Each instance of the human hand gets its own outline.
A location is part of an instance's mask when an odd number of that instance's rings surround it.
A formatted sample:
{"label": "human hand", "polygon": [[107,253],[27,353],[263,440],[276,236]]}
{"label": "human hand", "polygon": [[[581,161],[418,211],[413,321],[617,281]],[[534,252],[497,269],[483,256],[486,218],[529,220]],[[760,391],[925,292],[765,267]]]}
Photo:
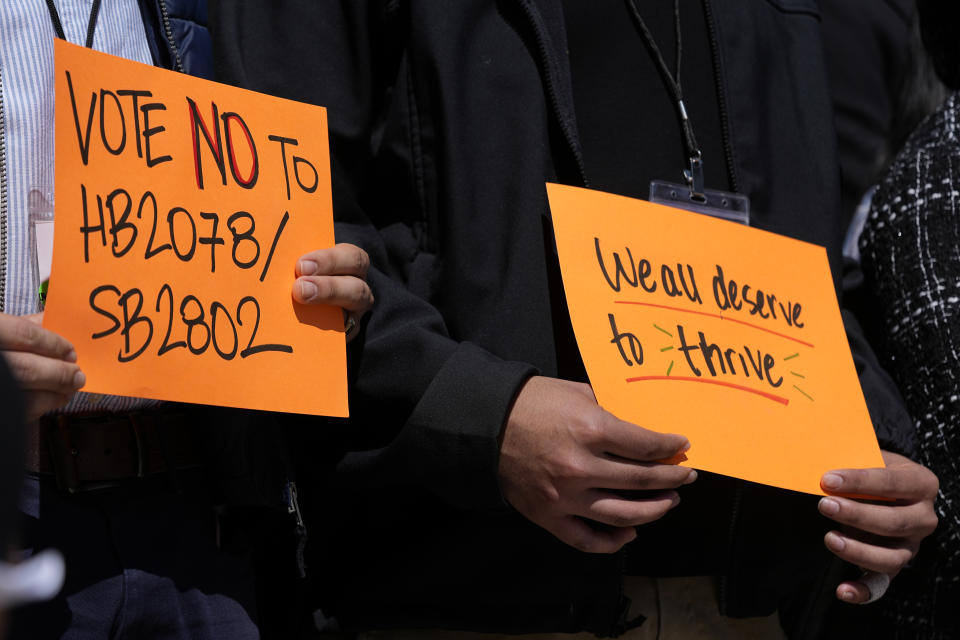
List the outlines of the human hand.
{"label": "human hand", "polygon": [[28,419],[35,419],[47,412],[65,405],[76,390],[80,389],[86,382],[84,374],[76,364],[77,357],[72,345],[64,338],[41,327],[43,313],[29,316],[16,316],[0,313],[0,349],[25,394]]}
{"label": "human hand", "polygon": [[[938,479],[930,470],[898,454],[882,451],[886,468],[835,470],[822,475],[821,488],[832,496],[820,499],[819,509],[822,514],[845,526],[844,532],[832,531],[825,535],[825,544],[829,550],[842,559],[865,570],[893,578],[916,553],[922,540],[936,529],[938,521],[933,505],[939,488]],[[851,603],[864,603],[878,599],[890,581],[884,580],[874,588],[882,592],[873,594],[867,582],[877,581],[860,579],[841,583],[835,590],[839,600]],[[874,496],[893,500],[880,504],[847,498],[840,495]]]}
{"label": "human hand", "polygon": [[348,341],[354,337],[361,318],[372,307],[374,300],[372,292],[365,280],[370,263],[368,255],[363,249],[351,244],[341,243],[331,248],[318,250],[306,254],[299,259],[296,266],[297,278],[293,286],[293,299],[299,303],[306,304],[341,306],[344,310],[346,335]]}
{"label": "human hand", "polygon": [[[684,436],[657,433],[620,420],[599,407],[589,385],[544,377],[532,377],[522,388],[509,414],[502,438],[499,467],[501,487],[506,500],[523,515],[573,547],[590,553],[613,553],[636,537],[635,526],[656,521],[679,503],[679,496],[673,489],[696,480],[696,472],[688,468],[654,462],[669,458],[690,448]],[[625,498],[620,491],[647,490],[658,492],[643,498]],[[593,528],[584,518],[607,525],[603,531]]]}

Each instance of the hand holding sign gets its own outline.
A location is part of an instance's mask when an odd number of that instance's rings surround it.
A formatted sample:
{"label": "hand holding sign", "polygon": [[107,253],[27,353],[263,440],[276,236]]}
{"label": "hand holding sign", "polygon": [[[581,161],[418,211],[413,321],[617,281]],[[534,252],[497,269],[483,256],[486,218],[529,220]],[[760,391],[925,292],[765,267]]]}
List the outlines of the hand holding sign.
{"label": "hand holding sign", "polygon": [[[891,453],[880,454],[850,354],[823,249],[777,235],[640,201],[572,187],[547,185],[570,315],[586,368],[600,404],[614,414],[659,431],[680,431],[691,440],[686,465],[803,492],[831,495],[820,502],[820,512],[847,528],[829,533],[824,542],[836,555],[862,568],[894,576],[937,523],[932,504],[937,491],[936,478],[925,468]],[[839,584],[836,594],[844,601],[861,602],[870,597],[868,579]],[[870,505],[852,498],[867,495],[891,501]]]}
{"label": "hand holding sign", "polygon": [[25,394],[28,419],[35,419],[47,412],[66,405],[73,393],[83,387],[86,381],[85,375],[76,364],[77,356],[72,345],[62,337],[39,326],[43,314],[21,317],[0,313],[0,351],[6,359],[11,370]]}
{"label": "hand holding sign", "polygon": [[[290,297],[295,266],[309,253],[321,260],[315,249],[334,245],[325,110],[217,84],[90,51],[58,40],[56,44],[56,208],[53,268],[44,323],[74,344],[90,391],[189,402],[328,415],[347,415],[343,310],[328,304],[341,299],[345,281],[353,291],[350,307],[361,312],[368,301],[360,270],[326,271],[321,267],[300,284],[329,277],[337,284],[301,303]],[[355,264],[360,250],[340,247],[333,254],[351,253]]]}
{"label": "hand holding sign", "polygon": [[[535,376],[521,390],[511,410],[503,433],[499,465],[499,475],[504,496],[521,514],[575,548],[592,553],[613,553],[637,536],[633,527],[659,519],[680,502],[674,488],[695,481],[696,473],[687,468],[655,462],[681,453],[689,445],[683,436],[656,433],[622,421],[599,407],[589,385]],[[648,498],[628,499],[617,492],[640,490],[652,492]],[[600,531],[586,523],[584,518],[610,526],[610,531]]]}
{"label": "hand holding sign", "polygon": [[318,304],[343,307],[346,318],[346,337],[348,342],[356,336],[355,329],[364,313],[372,307],[374,301],[372,292],[365,280],[370,262],[366,252],[352,244],[341,243],[332,248],[314,251],[301,257],[297,262],[296,271],[297,279],[294,284],[292,294],[295,301],[302,304]]}
{"label": "hand holding sign", "polygon": [[[883,451],[886,468],[870,469],[843,469],[829,472],[822,477],[821,484],[830,497],[822,498],[819,504],[819,512],[847,528],[829,532],[825,538],[825,546],[839,557],[865,570],[893,577],[912,559],[924,538],[932,533],[938,522],[934,507],[939,485],[936,476],[926,468],[897,454]],[[879,598],[883,593],[872,593],[868,585],[859,580],[845,582],[837,587],[837,597],[845,602],[859,603]],[[869,495],[891,500],[882,504],[870,504],[847,498],[842,495]]]}

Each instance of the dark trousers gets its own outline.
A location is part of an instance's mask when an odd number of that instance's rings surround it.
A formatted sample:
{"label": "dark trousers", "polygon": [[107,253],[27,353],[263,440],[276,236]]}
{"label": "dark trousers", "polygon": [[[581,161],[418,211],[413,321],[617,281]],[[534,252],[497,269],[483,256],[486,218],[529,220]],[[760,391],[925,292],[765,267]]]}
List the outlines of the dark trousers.
{"label": "dark trousers", "polygon": [[241,640],[260,637],[256,626],[254,581],[250,545],[240,536],[222,535],[203,473],[199,470],[178,473],[175,484],[165,475],[139,480],[119,487],[72,495],[61,492],[51,477],[27,477],[21,507],[24,518],[20,544],[26,555],[51,547],[63,552],[67,568],[66,582],[60,594],[52,601],[26,606],[13,612],[8,638],[38,640],[49,638],[84,639],[129,638],[139,640],[176,638]]}

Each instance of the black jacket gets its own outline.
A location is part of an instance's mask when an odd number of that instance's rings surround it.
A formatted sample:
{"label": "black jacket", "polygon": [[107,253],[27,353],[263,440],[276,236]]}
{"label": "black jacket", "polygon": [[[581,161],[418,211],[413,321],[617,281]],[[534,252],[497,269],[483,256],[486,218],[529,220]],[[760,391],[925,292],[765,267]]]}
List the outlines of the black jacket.
{"label": "black jacket", "polygon": [[4,412],[4,420],[0,430],[0,549],[4,554],[2,562],[13,546],[16,539],[17,507],[21,484],[25,443],[25,410],[22,392],[5,359],[0,356],[0,404]]}
{"label": "black jacket", "polygon": [[[659,528],[643,526],[627,557],[581,554],[520,517],[503,502],[497,482],[498,437],[518,387],[532,374],[557,375],[557,343],[570,333],[563,298],[549,293],[557,273],[544,181],[590,184],[583,170],[571,91],[563,21],[559,0],[372,0],[317,3],[303,0],[210,3],[220,80],[329,108],[337,240],[355,242],[370,251],[375,268],[369,276],[377,303],[352,351],[352,421],[338,436],[313,446],[344,446],[330,491],[319,496],[312,536],[324,532],[327,544],[316,547],[313,568],[321,583],[323,613],[349,628],[426,626],[518,631],[591,631],[607,636],[625,629],[620,575],[626,568],[642,572],[679,539],[722,576],[721,603],[729,615],[757,615],[792,604],[801,619],[812,602],[830,602],[832,585],[816,585],[827,562],[812,498],[716,477],[698,484],[700,512],[684,498],[689,520],[665,518]],[[755,226],[826,246],[836,274],[840,256],[839,180],[815,0],[707,0],[731,184],[751,197]],[[901,404],[880,375],[866,392],[876,424],[905,427]]]}

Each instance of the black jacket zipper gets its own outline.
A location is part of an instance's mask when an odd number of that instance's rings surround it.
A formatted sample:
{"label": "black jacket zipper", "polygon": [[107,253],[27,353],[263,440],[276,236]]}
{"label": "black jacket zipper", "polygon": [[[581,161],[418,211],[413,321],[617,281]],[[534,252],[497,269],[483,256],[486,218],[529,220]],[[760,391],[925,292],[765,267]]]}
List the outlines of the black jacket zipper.
{"label": "black jacket zipper", "polygon": [[730,585],[731,581],[730,576],[735,556],[734,547],[740,508],[743,494],[743,485],[738,481],[736,485],[729,523],[728,534],[728,547],[729,551],[727,563],[727,569],[724,574],[720,576],[718,592],[718,605],[720,613],[723,615],[727,614],[730,595]]}
{"label": "black jacket zipper", "polygon": [[184,69],[178,46],[175,41],[168,8],[165,0],[157,0],[157,4],[164,37],[169,51],[172,57],[173,69],[184,74]]}
{"label": "black jacket zipper", "polygon": [[739,183],[731,139],[731,135],[725,88],[723,81],[723,69],[716,30],[715,18],[713,12],[711,0],[703,0],[706,20],[714,69],[714,75],[720,112],[723,145],[726,157],[730,190],[734,192],[739,192]]}
{"label": "black jacket zipper", "polygon": [[[703,2],[714,69],[714,76],[720,113],[722,140],[726,158],[730,191],[739,192],[739,183],[731,139],[731,134],[722,63],[720,53],[715,20],[711,0],[703,0]],[[743,491],[742,485],[738,482],[736,486],[729,524],[728,535],[728,548],[733,549]],[[719,579],[718,603],[721,614],[726,614],[730,596],[729,571]],[[732,552],[727,564],[732,564],[733,556]]]}
{"label": "black jacket zipper", "polygon": [[554,56],[547,43],[546,29],[536,10],[532,5],[530,0],[520,0],[519,4],[523,10],[531,27],[539,51],[547,95],[551,110],[560,128],[568,147],[574,158],[579,179],[583,186],[589,186],[582,155],[579,148],[578,137],[574,127],[569,118],[560,105],[561,100],[554,79]]}

